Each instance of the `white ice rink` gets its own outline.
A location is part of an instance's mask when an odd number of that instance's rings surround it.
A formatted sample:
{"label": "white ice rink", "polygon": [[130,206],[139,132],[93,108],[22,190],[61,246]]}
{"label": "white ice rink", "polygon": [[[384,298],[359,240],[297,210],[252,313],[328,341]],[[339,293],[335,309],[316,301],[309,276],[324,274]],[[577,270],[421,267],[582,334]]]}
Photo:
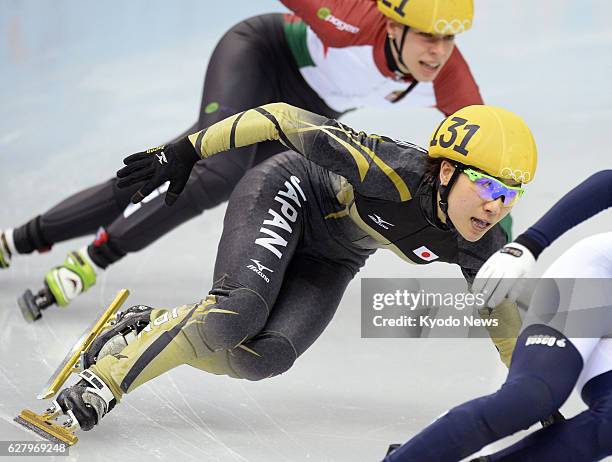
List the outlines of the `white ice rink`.
{"label": "white ice rink", "polygon": [[[0,0],[0,228],[20,225],[77,190],[111,177],[125,155],[165,142],[191,125],[198,112],[205,66],[217,39],[233,24],[251,15],[284,10],[280,2],[270,0],[196,1],[131,0],[127,2]],[[489,340],[360,339],[359,278],[349,287],[335,318],[321,338],[283,376],[255,383],[214,376],[184,366],[149,383],[125,398],[94,431],[82,433],[68,460],[97,461],[172,460],[257,462],[304,461],[379,461],[390,442],[403,442],[447,409],[470,398],[496,390],[506,374]],[[526,119],[535,134],[541,156],[536,179],[513,212],[516,234],[524,230],[562,195],[593,172],[612,167],[612,27],[612,4],[607,0],[476,0],[475,27],[456,39],[479,84],[485,101],[517,112]],[[14,300],[27,288],[38,289],[46,270],[64,260],[65,253],[86,244],[90,238],[57,245],[50,254],[16,258],[10,270],[0,273],[0,440],[35,440],[34,436],[12,425],[12,418],[23,408],[44,409],[35,396],[84,327],[121,287],[132,289],[131,302],[169,307],[201,299],[209,289],[224,207],[220,207],[184,225],[145,250],[122,261],[100,277],[97,285],[65,310],[50,308],[35,325],[25,324]],[[348,115],[344,121],[353,127],[423,144],[441,116],[436,110],[363,110]],[[460,277],[458,268],[439,263],[415,269],[390,253],[380,252],[370,260],[360,277]],[[568,246],[589,234],[612,229],[612,212],[608,211],[568,233],[544,253],[537,267],[540,272]],[[575,395],[562,410],[570,416],[583,406]],[[493,447],[503,447],[516,436]]]}

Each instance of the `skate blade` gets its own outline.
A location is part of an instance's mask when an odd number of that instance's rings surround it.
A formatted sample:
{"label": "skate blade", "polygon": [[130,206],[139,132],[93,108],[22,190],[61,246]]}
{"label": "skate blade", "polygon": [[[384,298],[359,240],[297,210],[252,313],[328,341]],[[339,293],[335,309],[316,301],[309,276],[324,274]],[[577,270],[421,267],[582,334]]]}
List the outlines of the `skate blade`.
{"label": "skate blade", "polygon": [[86,351],[98,335],[112,318],[125,301],[129,295],[128,289],[122,289],[115,298],[103,314],[95,321],[93,325],[86,329],[82,335],[61,363],[57,369],[49,379],[42,391],[37,395],[37,399],[46,399],[55,395],[71,374],[79,372],[78,363],[82,352]]}
{"label": "skate blade", "polygon": [[37,414],[29,410],[25,409],[13,420],[16,422],[51,442],[60,444],[63,443],[73,446],[78,441],[78,437],[68,429],[52,421],[51,420],[51,414]]}

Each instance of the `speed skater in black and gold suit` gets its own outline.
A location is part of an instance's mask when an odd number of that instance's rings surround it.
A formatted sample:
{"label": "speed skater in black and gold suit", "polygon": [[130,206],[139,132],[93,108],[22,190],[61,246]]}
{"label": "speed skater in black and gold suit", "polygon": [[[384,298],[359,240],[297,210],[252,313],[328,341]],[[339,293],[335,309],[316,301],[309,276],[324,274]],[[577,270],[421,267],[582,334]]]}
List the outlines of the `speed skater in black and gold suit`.
{"label": "speed skater in black and gold suit", "polygon": [[[268,14],[247,19],[230,29],[219,41],[208,64],[198,120],[186,133],[193,133],[241,111],[277,101],[282,101],[331,118],[337,118],[348,111],[362,106],[401,107],[434,107],[447,116],[463,107],[484,102],[466,61],[455,44],[455,35],[472,27],[472,0],[443,1],[413,0],[409,3],[399,0],[282,0],[283,4],[296,14]],[[0,229],[0,268],[8,268],[18,256],[48,249],[58,243],[82,236],[98,234],[86,248],[70,252],[66,260],[46,273],[40,297],[25,296],[19,301],[29,318],[39,318],[41,309],[53,304],[65,306],[94,285],[103,271],[130,254],[145,248],[181,224],[226,201],[240,179],[248,169],[286,148],[272,140],[232,149],[231,155],[203,158],[195,165],[185,191],[172,208],[166,206],[162,197],[168,185],[161,185],[139,204],[130,204],[129,198],[140,186],[118,189],[114,178],[73,194],[48,210],[15,227]]]}
{"label": "speed skater in black and gold suit", "polygon": [[[248,171],[229,199],[214,272],[214,283],[207,297],[200,302],[167,310],[136,306],[124,313],[117,327],[107,332],[90,352],[84,380],[62,392],[57,399],[65,412],[71,411],[84,429],[91,429],[127,392],[183,363],[211,372],[251,380],[260,380],[286,372],[319,336],[331,320],[348,284],[376,248],[389,248],[409,263],[426,264],[437,261],[458,264],[469,284],[481,266],[507,239],[498,222],[507,215],[523,192],[522,186],[533,179],[536,166],[536,147],[529,128],[516,114],[490,106],[468,106],[441,122],[431,138],[429,152],[411,144],[352,130],[339,122],[281,103],[274,103],[242,112],[167,146],[159,147],[129,156],[118,174],[120,187],[145,183],[133,198],[136,203],[165,181],[170,181],[169,191],[180,196],[194,164],[201,158],[266,140],[280,140],[289,150]],[[500,328],[490,334],[507,361],[515,343],[503,329],[504,325],[516,326],[507,316],[516,312],[512,303],[505,301],[482,315],[500,318]],[[125,340],[121,334],[132,331],[139,335]],[[84,405],[83,394],[95,407]]]}

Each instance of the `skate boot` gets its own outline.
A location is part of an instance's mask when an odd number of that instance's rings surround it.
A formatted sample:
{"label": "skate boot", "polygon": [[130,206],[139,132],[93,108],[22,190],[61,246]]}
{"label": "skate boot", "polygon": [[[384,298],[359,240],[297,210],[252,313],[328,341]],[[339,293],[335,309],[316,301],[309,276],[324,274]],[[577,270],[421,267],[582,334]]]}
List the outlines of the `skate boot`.
{"label": "skate boot", "polygon": [[90,370],[86,369],[78,375],[83,379],[74,385],[61,391],[53,403],[56,410],[60,409],[62,413],[68,416],[69,420],[63,425],[72,427],[76,424],[81,430],[86,431],[90,430],[99,423],[103,416],[112,410],[117,402],[112,392],[105,382]]}
{"label": "skate boot", "polygon": [[116,314],[115,319],[109,322],[109,329],[99,334],[94,340],[91,345],[81,356],[81,367],[88,368],[98,360],[108,355],[116,355],[130,343],[137,338],[138,334],[149,325],[153,308],[142,305],[137,305],[131,307],[126,310]]}
{"label": "skate boot", "polygon": [[74,432],[79,428],[88,430],[98,423],[102,417],[114,407],[116,400],[107,385],[90,370],[82,365],[86,363],[87,352],[92,358],[103,357],[102,349],[111,352],[115,350],[97,339],[103,335],[115,345],[121,343],[115,338],[118,334],[124,336],[130,326],[136,326],[137,330],[145,321],[148,308],[134,307],[121,314],[117,313],[129,295],[129,291],[124,289],[120,292],[106,309],[83,333],[70,350],[38,395],[37,399],[47,399],[57,395],[68,378],[73,374],[79,373],[81,380],[75,385],[61,391],[50,407],[44,412],[40,414],[25,408],[14,420],[26,428],[51,441],[71,445],[79,441]]}
{"label": "skate boot", "polygon": [[41,311],[54,304],[65,307],[79,295],[94,285],[96,281],[96,272],[93,263],[88,256],[86,248],[69,253],[63,264],[52,269],[45,275],[44,287],[35,295],[29,289],[17,300],[25,320],[32,322],[42,317]]}
{"label": "skate boot", "polygon": [[89,259],[86,249],[69,253],[63,264],[52,269],[45,275],[45,283],[49,289],[57,305],[62,306],[66,306],[79,295],[94,285],[96,281],[96,274],[93,263]]}
{"label": "skate boot", "polygon": [[12,254],[8,241],[8,237],[3,230],[0,229],[0,269],[4,269],[9,268],[11,262]]}
{"label": "skate boot", "polygon": [[48,411],[56,416],[61,413],[69,417],[63,424],[63,427],[72,432],[79,428],[84,431],[90,431],[109,412],[113,409],[117,401],[107,384],[89,368],[98,360],[108,355],[118,354],[149,324],[153,308],[143,305],[137,305],[115,315],[115,319],[107,322],[108,329],[98,334],[87,349],[81,353],[79,367],[85,368],[79,375],[82,379],[74,385],[61,391]]}
{"label": "skate boot", "polygon": [[142,305],[137,305],[117,314],[115,318],[108,323],[108,329],[100,333],[93,341],[87,350],[82,353],[80,367],[85,368],[79,375],[82,379],[76,384],[61,391],[54,403],[73,423],[77,423],[79,428],[85,431],[92,429],[117,403],[111,391],[101,378],[88,368],[98,360],[108,355],[119,354],[150,322],[150,318],[153,308]]}

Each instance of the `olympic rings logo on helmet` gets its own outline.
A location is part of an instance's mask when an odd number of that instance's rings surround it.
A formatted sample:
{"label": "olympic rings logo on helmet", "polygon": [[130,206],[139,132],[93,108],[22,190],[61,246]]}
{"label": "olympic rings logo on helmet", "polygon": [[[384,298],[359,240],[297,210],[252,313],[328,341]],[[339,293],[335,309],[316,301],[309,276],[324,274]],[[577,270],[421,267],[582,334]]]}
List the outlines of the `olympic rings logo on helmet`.
{"label": "olympic rings logo on helmet", "polygon": [[500,177],[504,178],[508,176],[520,183],[526,183],[530,181],[531,177],[531,173],[528,171],[516,170],[512,170],[510,167],[506,167],[501,170]]}
{"label": "olympic rings logo on helmet", "polygon": [[443,35],[455,35],[464,32],[471,27],[471,20],[467,19],[463,20],[458,19],[454,19],[450,21],[443,19],[438,19],[434,25],[434,29],[436,33]]}

